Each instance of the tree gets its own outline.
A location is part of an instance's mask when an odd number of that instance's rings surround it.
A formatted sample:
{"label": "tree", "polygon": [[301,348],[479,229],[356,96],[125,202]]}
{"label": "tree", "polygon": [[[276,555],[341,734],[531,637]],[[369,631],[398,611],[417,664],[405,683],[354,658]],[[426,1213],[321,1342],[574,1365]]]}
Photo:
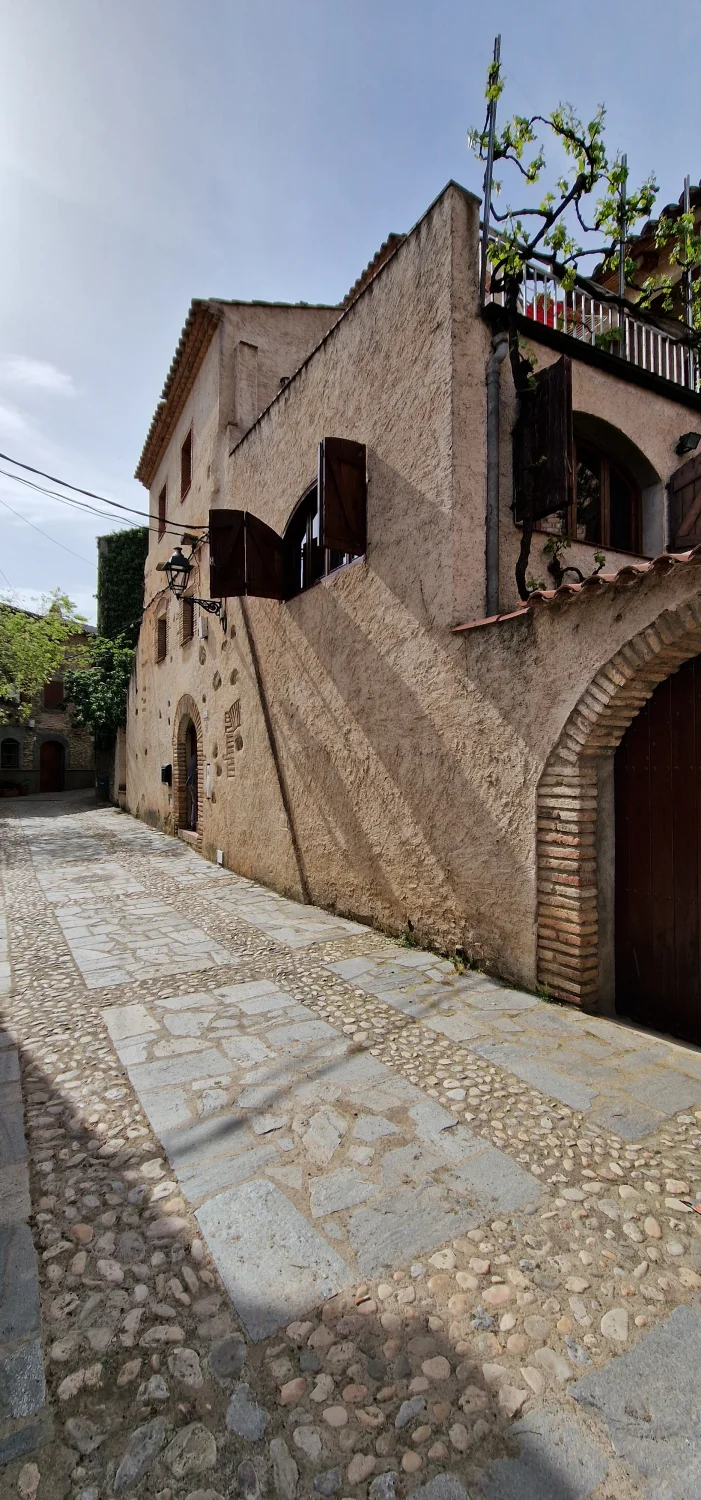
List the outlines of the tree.
{"label": "tree", "polygon": [[[636,225],[650,214],[659,186],[652,175],[631,191],[625,155],[610,156],[604,138],[605,109],[601,105],[588,123],[579,119],[570,105],[562,103],[548,115],[514,116],[493,138],[493,161],[513,167],[527,189],[535,189],[547,169],[545,141],[556,144],[564,155],[565,171],[542,196],[517,209],[507,207],[503,213],[494,208],[489,190],[484,212],[499,226],[488,247],[492,293],[504,293],[510,363],[521,412],[527,418],[535,388],[533,359],[523,353],[518,326],[519,293],[527,263],[534,257],[550,266],[566,291],[572,289],[586,257],[599,257],[603,273],[618,271],[621,290],[634,289],[637,307],[649,308],[653,298],[661,296],[663,310],[672,312],[675,281],[671,271],[641,280],[639,266],[630,251],[630,240]],[[695,231],[693,213],[661,216],[656,231],[657,247],[666,247],[668,263],[681,271],[689,310],[688,342],[698,347],[701,337],[701,237]],[[470,144],[479,160],[487,161],[491,125],[505,84],[498,59],[489,68],[486,92],[488,109],[484,128],[469,132]],[[534,525],[532,503],[524,517],[516,579],[521,599],[527,599],[530,592],[526,576]],[[616,328],[609,337],[612,342],[621,336]],[[493,190],[498,194],[502,185],[495,181]]]}
{"label": "tree", "polygon": [[16,607],[6,598],[0,599],[0,722],[26,722],[31,715],[33,701],[44,685],[69,656],[78,661],[84,648],[74,640],[82,631],[85,623],[68,597],[56,591],[42,600],[42,615],[34,615]]}
{"label": "tree", "polygon": [[64,679],[64,692],[66,699],[72,703],[75,722],[89,728],[93,734],[97,750],[111,750],[118,729],[125,723],[127,695],[135,651],[126,635],[122,635],[114,639],[99,636],[91,640],[85,667],[66,672]]}

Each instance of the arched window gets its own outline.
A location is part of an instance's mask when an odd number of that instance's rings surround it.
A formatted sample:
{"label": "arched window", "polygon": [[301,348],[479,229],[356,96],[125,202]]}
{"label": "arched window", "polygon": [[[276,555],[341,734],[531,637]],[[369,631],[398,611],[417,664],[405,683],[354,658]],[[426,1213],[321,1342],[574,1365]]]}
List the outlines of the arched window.
{"label": "arched window", "polygon": [[623,552],[640,553],[642,549],[642,490],[625,464],[588,436],[580,436],[575,429],[575,452],[576,498],[571,506],[548,517],[542,524],[542,530],[559,533],[575,540]]}
{"label": "arched window", "polygon": [[15,769],[19,768],[20,762],[20,745],[19,741],[13,738],[4,738],[0,744],[0,769]]}
{"label": "arched window", "polygon": [[286,588],[286,597],[291,598],[303,591],[336,569],[352,561],[352,554],[340,552],[321,547],[320,542],[318,495],[318,485],[314,484],[305,494],[291,517],[283,536]]}

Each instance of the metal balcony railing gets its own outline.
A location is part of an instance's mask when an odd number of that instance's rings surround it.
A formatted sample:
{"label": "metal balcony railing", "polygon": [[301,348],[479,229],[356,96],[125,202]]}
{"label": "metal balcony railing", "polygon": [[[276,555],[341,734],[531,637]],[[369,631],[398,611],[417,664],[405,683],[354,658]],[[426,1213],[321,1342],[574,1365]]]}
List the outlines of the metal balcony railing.
{"label": "metal balcony railing", "polygon": [[[632,303],[623,308],[617,298],[611,296],[604,290],[579,278],[573,289],[565,289],[550,267],[533,260],[526,265],[519,295],[519,312],[527,318],[594,346],[679,386],[698,392],[701,388],[701,364],[697,351],[688,347],[683,326],[677,332],[636,311]],[[488,274],[485,301],[503,305],[504,293],[491,293]]]}

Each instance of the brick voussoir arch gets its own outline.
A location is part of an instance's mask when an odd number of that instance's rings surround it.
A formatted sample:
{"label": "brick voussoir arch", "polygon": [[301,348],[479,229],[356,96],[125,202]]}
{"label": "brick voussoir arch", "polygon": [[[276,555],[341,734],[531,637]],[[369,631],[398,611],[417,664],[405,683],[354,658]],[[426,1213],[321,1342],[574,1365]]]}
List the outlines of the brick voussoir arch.
{"label": "brick voussoir arch", "polygon": [[[201,825],[201,815],[204,804],[204,762],[201,717],[195,700],[189,695],[184,695],[179,701],[174,715],[173,746],[173,797],[174,833],[180,829],[187,830],[187,770],[186,735],[188,723],[192,722],[195,728],[197,743],[198,799],[198,821]],[[200,826],[197,836],[197,848],[201,847],[202,835]]]}
{"label": "brick voussoir arch", "polygon": [[577,703],[547,761],[537,788],[537,978],[552,994],[590,1009],[595,1008],[599,989],[599,895],[597,867],[599,758],[614,751],[630,724],[659,683],[701,650],[701,597],[665,611],[653,623],[627,642],[598,672]]}

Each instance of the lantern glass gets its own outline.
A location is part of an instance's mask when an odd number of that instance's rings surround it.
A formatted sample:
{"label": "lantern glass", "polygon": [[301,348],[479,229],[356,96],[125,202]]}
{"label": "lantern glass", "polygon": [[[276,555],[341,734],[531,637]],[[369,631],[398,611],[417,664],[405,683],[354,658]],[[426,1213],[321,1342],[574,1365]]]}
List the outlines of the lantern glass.
{"label": "lantern glass", "polygon": [[187,588],[191,570],[191,564],[184,554],[179,546],[174,551],[165,566],[166,575],[169,587],[177,598],[182,598]]}

